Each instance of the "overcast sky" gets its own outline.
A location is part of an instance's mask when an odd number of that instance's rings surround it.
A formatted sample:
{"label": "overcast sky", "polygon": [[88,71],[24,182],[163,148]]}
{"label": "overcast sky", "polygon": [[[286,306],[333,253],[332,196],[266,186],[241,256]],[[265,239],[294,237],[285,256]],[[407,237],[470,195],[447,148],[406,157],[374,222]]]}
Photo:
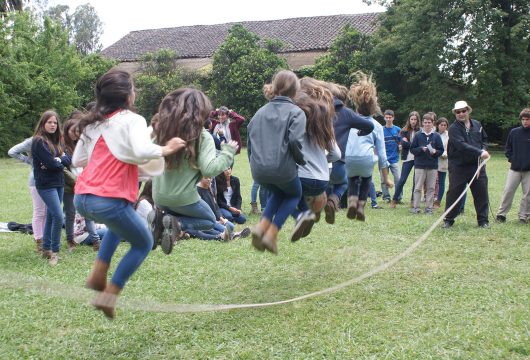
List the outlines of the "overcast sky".
{"label": "overcast sky", "polygon": [[276,0],[255,1],[251,0],[186,0],[182,1],[164,0],[48,0],[49,6],[60,4],[68,5],[72,12],[78,5],[89,3],[95,8],[103,24],[104,30],[101,40],[104,48],[114,43],[131,31],[156,28],[225,23],[230,22],[258,20],[268,20],[310,16],[348,14],[384,11],[382,6],[368,6],[360,0],[302,0],[298,1]]}

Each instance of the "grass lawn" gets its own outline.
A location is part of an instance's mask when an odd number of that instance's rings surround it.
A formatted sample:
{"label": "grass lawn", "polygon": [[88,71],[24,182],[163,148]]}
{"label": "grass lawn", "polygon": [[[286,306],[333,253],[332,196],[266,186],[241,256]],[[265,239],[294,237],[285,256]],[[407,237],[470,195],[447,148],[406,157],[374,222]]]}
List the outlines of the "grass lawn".
{"label": "grass lawn", "polygon": [[[179,304],[233,304],[281,301],[331,287],[360,275],[401,253],[423,234],[441,213],[432,216],[408,214],[408,204],[394,209],[373,210],[368,207],[366,223],[351,221],[341,212],[334,227],[321,220],[310,236],[293,244],[288,239],[294,223],[290,219],[281,233],[278,256],[254,252],[248,238],[227,243],[190,240],[180,243],[168,257],[159,249],[152,252],[124,289],[116,320],[110,321],[89,306],[90,293],[82,288],[95,256],[91,247],[79,247],[71,254],[63,248],[59,265],[53,269],[33,252],[34,246],[30,235],[0,232],[0,359],[29,358],[114,358],[317,359],[323,358],[342,359],[376,358],[405,359],[528,359],[530,355],[530,311],[529,292],[530,226],[517,223],[517,211],[521,195],[519,190],[506,224],[497,224],[491,219],[491,229],[477,229],[471,195],[464,213],[449,231],[439,228],[413,253],[386,271],[335,292],[290,304],[262,308],[207,312],[179,313]],[[0,221],[31,222],[31,201],[27,185],[28,167],[10,159],[0,159]],[[499,205],[508,165],[502,154],[495,154],[488,166],[490,197],[493,213]],[[237,157],[234,174],[241,179],[245,210],[249,212],[250,173],[246,153]],[[114,266],[128,247],[123,243],[114,258]],[[410,179],[404,197],[412,191]],[[250,216],[250,224],[256,223],[258,217]]]}

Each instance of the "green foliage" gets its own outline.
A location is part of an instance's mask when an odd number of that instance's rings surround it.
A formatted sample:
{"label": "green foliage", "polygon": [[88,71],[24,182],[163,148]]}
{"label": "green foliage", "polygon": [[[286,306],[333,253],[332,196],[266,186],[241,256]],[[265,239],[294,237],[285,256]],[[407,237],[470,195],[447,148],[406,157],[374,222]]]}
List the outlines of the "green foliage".
{"label": "green foliage", "polygon": [[[529,32],[528,2],[524,0],[511,1],[505,0],[451,0],[442,3],[438,0],[406,0],[402,1],[391,1],[387,12],[381,16],[381,26],[373,38],[374,47],[370,54],[370,68],[375,74],[380,88],[392,94],[399,105],[396,109],[402,118],[412,110],[423,112],[432,110],[441,115],[452,117],[450,111],[455,100],[466,99],[474,109],[473,116],[494,130],[501,126],[505,128],[516,124],[518,112],[529,102]],[[497,131],[495,137],[500,138],[501,131]]]}
{"label": "green foliage", "polygon": [[182,86],[188,86],[201,88],[201,83],[205,76],[196,71],[185,69],[177,64],[178,56],[173,50],[163,49],[155,53],[147,53],[142,58],[141,70],[137,75],[135,79],[135,84],[137,88],[137,92],[136,105],[140,113],[149,118],[157,112],[160,103],[166,94]]}
{"label": "green foliage", "polygon": [[11,146],[33,133],[33,128],[41,113],[48,109],[55,109],[63,118],[75,108],[83,106],[85,101],[93,97],[93,80],[110,68],[112,62],[101,59],[96,55],[86,58],[81,58],[74,47],[68,44],[69,33],[60,24],[47,18],[40,24],[30,11],[12,13],[0,20],[0,111],[2,118],[0,125],[0,156],[4,156]]}
{"label": "green foliage", "polygon": [[210,84],[208,93],[217,107],[224,105],[249,119],[265,102],[262,91],[263,84],[271,81],[274,74],[279,70],[288,68],[286,60],[275,54],[272,50],[278,50],[280,43],[272,41],[266,41],[266,49],[259,45],[260,38],[246,29],[241,25],[237,24],[232,27],[227,38],[214,54],[212,69],[209,80]]}
{"label": "green foliage", "polygon": [[367,54],[371,48],[371,40],[369,36],[360,33],[349,25],[346,25],[338,36],[333,42],[327,54],[323,55],[317,59],[313,68],[313,76],[319,79],[336,83],[349,87],[353,81],[352,74],[358,70],[366,70],[367,66]]}

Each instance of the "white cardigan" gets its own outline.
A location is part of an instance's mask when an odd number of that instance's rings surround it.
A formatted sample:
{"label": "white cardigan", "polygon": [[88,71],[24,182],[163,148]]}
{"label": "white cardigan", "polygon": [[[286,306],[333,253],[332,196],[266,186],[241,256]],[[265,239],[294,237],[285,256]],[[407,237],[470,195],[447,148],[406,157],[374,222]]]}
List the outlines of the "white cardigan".
{"label": "white cardigan", "polygon": [[140,175],[157,176],[163,172],[165,163],[162,154],[162,148],[158,145],[152,143],[147,126],[146,121],[143,117],[128,110],[123,110],[104,121],[100,123],[90,125],[86,127],[78,142],[73,155],[72,162],[73,166],[86,168],[98,139],[102,136],[113,156],[124,163],[139,165],[139,169]]}

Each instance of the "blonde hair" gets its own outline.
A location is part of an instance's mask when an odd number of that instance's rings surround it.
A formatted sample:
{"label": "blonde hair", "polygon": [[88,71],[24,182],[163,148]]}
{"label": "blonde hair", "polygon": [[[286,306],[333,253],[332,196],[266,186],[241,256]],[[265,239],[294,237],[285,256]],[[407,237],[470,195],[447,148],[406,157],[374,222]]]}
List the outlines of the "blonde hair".
{"label": "blonde hair", "polygon": [[375,82],[372,79],[372,75],[368,76],[360,71],[354,73],[354,75],[357,79],[357,81],[351,85],[349,95],[355,106],[358,113],[367,116],[372,116],[377,114],[381,114],[381,110],[378,104],[377,91]]}

